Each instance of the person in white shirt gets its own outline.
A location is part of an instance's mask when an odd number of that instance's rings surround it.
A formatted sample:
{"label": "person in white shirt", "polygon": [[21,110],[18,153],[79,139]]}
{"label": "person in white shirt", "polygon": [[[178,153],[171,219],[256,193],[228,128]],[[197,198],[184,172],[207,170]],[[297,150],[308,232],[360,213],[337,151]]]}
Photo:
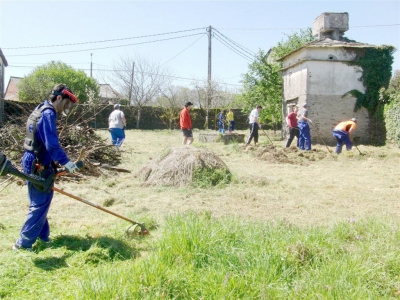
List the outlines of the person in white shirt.
{"label": "person in white shirt", "polygon": [[260,126],[259,123],[259,112],[260,112],[262,108],[259,104],[256,108],[251,111],[249,118],[250,135],[249,136],[246,145],[249,145],[252,139],[254,138],[254,144],[256,145],[258,142],[258,130]]}
{"label": "person in white shirt", "polygon": [[125,133],[126,121],[124,113],[120,110],[120,104],[115,104],[114,106],[114,110],[109,116],[109,129],[111,136],[111,143],[116,146],[119,147],[121,146],[125,138]]}

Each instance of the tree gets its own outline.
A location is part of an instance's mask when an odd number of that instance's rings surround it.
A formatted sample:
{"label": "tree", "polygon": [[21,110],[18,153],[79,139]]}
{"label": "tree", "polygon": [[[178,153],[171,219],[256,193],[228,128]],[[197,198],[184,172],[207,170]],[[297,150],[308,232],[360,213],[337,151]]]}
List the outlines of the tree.
{"label": "tree", "polygon": [[59,83],[64,83],[69,87],[78,98],[80,103],[85,103],[90,101],[95,101],[99,99],[99,88],[95,80],[89,77],[82,70],[76,70],[72,67],[62,62],[52,61],[36,68],[26,77],[21,80],[18,86],[19,94],[19,99],[23,101],[39,103],[48,98],[51,91],[54,86]]}
{"label": "tree", "polygon": [[254,62],[249,65],[249,71],[243,75],[243,90],[239,98],[243,106],[243,111],[250,111],[256,107],[256,105],[261,105],[263,108],[260,114],[260,119],[263,121],[271,120],[275,124],[281,120],[282,92],[282,78],[279,70],[280,66],[276,63],[267,63],[268,54],[261,50],[260,50]]}
{"label": "tree", "polygon": [[287,39],[285,40],[282,39],[277,45],[272,48],[271,52],[270,59],[275,62],[279,58],[280,58],[301,47],[315,40],[314,36],[313,36],[311,27],[304,30],[301,29],[299,32],[296,32],[290,35],[286,35]]}
{"label": "tree", "polygon": [[121,57],[120,61],[114,64],[114,70],[115,82],[121,92],[129,101],[130,105],[137,107],[136,124],[136,128],[139,129],[141,117],[141,112],[143,107],[150,104],[155,101],[158,96],[170,85],[172,75],[169,69],[161,66],[158,62],[149,60],[141,56],[137,55],[134,57]]}
{"label": "tree", "polygon": [[170,85],[165,89],[161,93],[161,97],[157,98],[156,104],[163,108],[163,112],[160,117],[163,123],[167,125],[169,129],[173,129],[173,124],[178,124],[176,122],[179,118],[179,113],[182,108],[186,102],[190,101],[189,98],[189,94],[190,90],[188,88],[184,87]]}
{"label": "tree", "polygon": [[400,70],[397,70],[391,80],[388,89],[382,88],[380,92],[380,101],[385,104],[384,114],[385,118],[385,123],[387,135],[387,138],[399,146],[400,146]]}
{"label": "tree", "polygon": [[243,89],[242,94],[238,97],[243,106],[243,110],[248,112],[257,105],[261,105],[263,108],[260,115],[260,119],[265,122],[269,120],[273,122],[274,126],[282,121],[282,79],[280,70],[281,66],[276,60],[314,40],[311,28],[287,35],[287,39],[280,42],[274,47],[266,53],[260,50],[255,59],[249,66],[249,71],[243,75]]}
{"label": "tree", "polygon": [[[208,84],[207,80],[193,80],[191,84],[194,88],[190,91],[191,95],[190,97],[193,103],[198,103],[200,109],[206,110],[205,128],[208,128],[208,110],[214,108],[219,108],[223,109],[234,106],[238,105],[236,101],[237,99],[237,92],[228,88],[227,84],[220,82],[217,80],[213,80]],[[209,99],[209,94],[211,96]],[[208,101],[211,100],[211,102]]]}

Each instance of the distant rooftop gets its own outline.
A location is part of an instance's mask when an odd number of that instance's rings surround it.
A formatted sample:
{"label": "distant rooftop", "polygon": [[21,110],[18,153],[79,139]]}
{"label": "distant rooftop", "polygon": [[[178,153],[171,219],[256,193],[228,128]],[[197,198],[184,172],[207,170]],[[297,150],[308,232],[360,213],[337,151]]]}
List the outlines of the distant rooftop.
{"label": "distant rooftop", "polygon": [[99,95],[101,98],[114,99],[120,99],[124,97],[116,91],[116,90],[112,88],[110,84],[99,84]]}

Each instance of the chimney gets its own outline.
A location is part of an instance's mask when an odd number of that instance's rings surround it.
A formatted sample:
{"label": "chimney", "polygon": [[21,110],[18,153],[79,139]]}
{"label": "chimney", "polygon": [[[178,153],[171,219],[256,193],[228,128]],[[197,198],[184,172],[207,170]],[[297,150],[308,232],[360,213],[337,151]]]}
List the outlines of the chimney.
{"label": "chimney", "polygon": [[349,29],[349,17],[347,12],[343,13],[331,13],[325,12],[315,19],[313,23],[313,36],[318,38],[320,40],[325,38],[329,38],[333,40],[339,40],[343,37],[343,33]]}

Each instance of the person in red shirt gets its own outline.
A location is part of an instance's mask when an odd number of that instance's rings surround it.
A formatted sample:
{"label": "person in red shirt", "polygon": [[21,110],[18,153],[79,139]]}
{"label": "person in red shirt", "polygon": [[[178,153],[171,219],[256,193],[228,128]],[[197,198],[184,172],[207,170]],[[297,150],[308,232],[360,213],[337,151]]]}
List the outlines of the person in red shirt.
{"label": "person in red shirt", "polygon": [[286,148],[290,147],[291,143],[295,136],[296,136],[297,140],[297,145],[298,147],[299,134],[299,130],[297,122],[297,117],[298,107],[296,106],[294,106],[294,110],[286,117],[287,126],[289,127],[289,136],[286,144]]}
{"label": "person in red shirt", "polygon": [[192,123],[191,118],[189,112],[191,108],[193,105],[193,103],[187,101],[184,107],[180,113],[180,126],[182,130],[183,134],[183,143],[184,145],[188,145],[192,144],[193,140],[192,127]]}
{"label": "person in red shirt", "polygon": [[336,155],[341,153],[343,144],[346,144],[346,148],[348,151],[351,150],[353,144],[352,143],[351,134],[356,128],[357,119],[355,118],[350,119],[352,120],[342,122],[337,125],[333,130],[333,137],[335,137],[337,141],[337,145],[335,151]]}

